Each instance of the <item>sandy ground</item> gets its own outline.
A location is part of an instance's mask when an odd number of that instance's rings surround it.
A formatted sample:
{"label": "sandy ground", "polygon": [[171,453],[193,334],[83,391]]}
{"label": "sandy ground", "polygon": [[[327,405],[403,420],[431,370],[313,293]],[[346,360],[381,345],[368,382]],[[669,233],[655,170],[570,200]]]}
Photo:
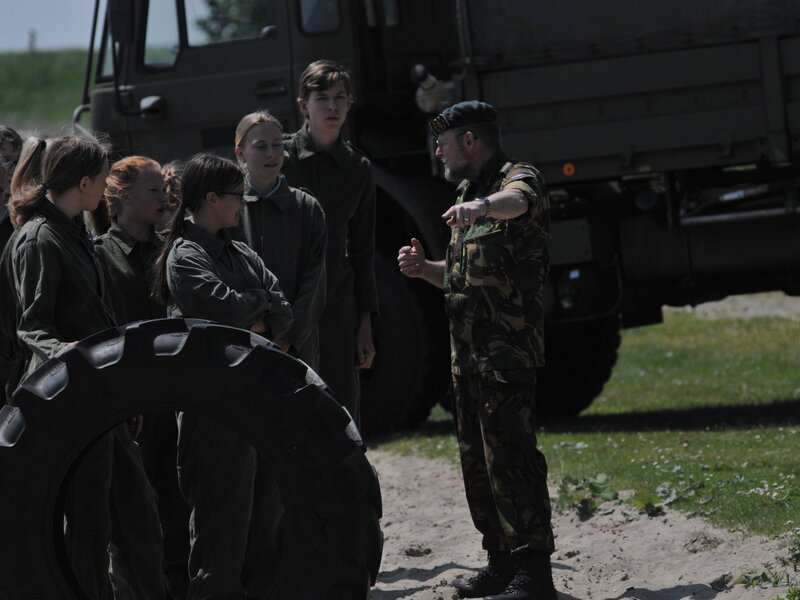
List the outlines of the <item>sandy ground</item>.
{"label": "sandy ground", "polygon": [[723,300],[701,304],[694,307],[671,309],[689,312],[700,318],[710,319],[727,317],[736,318],[748,318],[774,316],[796,320],[800,319],[800,297],[791,297],[779,292],[769,292],[758,294],[731,296]]}
{"label": "sandy ground", "polygon": [[[700,518],[688,518],[682,513],[668,509],[664,516],[651,518],[619,500],[601,505],[596,515],[582,523],[574,513],[553,514],[557,549],[553,556],[554,578],[561,600],[621,600],[626,599],[649,600],[770,600],[786,594],[786,588],[746,588],[732,583],[743,574],[763,572],[765,564],[787,554],[787,540],[772,540],[714,528]],[[485,554],[470,519],[458,467],[447,462],[416,456],[401,456],[370,449],[368,457],[379,473],[384,500],[383,528],[386,540],[379,579],[369,598],[376,600],[450,600],[459,597],[449,583],[454,577],[468,576],[485,563]],[[685,309],[703,318],[778,316],[800,320],[800,298],[790,298],[778,292],[734,297]]]}
{"label": "sandy ground", "polygon": [[[786,555],[786,542],[742,535],[717,529],[697,518],[688,518],[679,512],[668,510],[664,516],[650,518],[620,500],[601,505],[596,516],[582,522],[572,513],[555,514],[553,523],[557,549],[553,557],[554,579],[561,600],[579,599],[698,600],[770,600],[786,594],[786,588],[749,589],[731,582],[746,573],[762,573],[764,564]],[[415,456],[402,456],[371,449],[367,455],[380,476],[384,505],[383,529],[385,536],[384,554],[378,581],[370,596],[371,600],[450,600],[458,597],[450,582],[456,577],[470,575],[486,561],[479,537],[471,523],[458,467],[445,461]]]}

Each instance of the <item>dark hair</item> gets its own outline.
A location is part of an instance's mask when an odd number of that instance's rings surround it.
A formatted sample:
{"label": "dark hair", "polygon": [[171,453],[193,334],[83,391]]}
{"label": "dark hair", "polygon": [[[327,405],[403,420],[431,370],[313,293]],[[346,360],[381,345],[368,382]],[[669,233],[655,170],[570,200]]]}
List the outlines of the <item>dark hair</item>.
{"label": "dark hair", "polygon": [[183,234],[187,212],[197,213],[206,200],[207,194],[212,192],[220,194],[242,184],[244,174],[238,165],[233,161],[209,154],[197,154],[186,163],[181,180],[181,206],[173,218],[168,236],[154,265],[152,295],[161,302],[166,304],[170,296],[167,284],[166,269],[167,258],[175,242]]}
{"label": "dark hair", "polygon": [[352,96],[352,80],[350,72],[343,66],[332,61],[328,60],[319,60],[309,64],[300,76],[299,85],[300,99],[307,100],[312,92],[317,91],[325,91],[341,81],[344,85],[345,90],[347,94]]}
{"label": "dark hair", "polygon": [[11,145],[13,151],[19,151],[23,144],[23,141],[19,133],[11,127],[0,125],[0,145],[7,143]]}
{"label": "dark hair", "polygon": [[[75,136],[66,136],[47,141],[39,140],[32,152],[31,160],[41,159],[40,179],[14,192],[8,207],[14,227],[18,228],[30,219],[47,198],[46,194],[50,189],[56,194],[61,194],[74,187],[78,186],[82,178],[87,176],[93,178],[100,174],[108,160],[108,151],[107,147],[95,141]],[[31,173],[32,178],[35,179],[35,173]]]}

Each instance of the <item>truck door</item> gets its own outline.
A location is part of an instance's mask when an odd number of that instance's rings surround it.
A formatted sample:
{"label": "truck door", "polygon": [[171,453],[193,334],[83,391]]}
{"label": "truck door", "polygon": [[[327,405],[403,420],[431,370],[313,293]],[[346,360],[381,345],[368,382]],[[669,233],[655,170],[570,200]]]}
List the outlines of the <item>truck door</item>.
{"label": "truck door", "polygon": [[142,153],[164,161],[188,156],[201,150],[232,157],[235,127],[241,117],[254,110],[267,109],[289,126],[293,124],[293,99],[291,91],[290,34],[285,0],[226,0],[109,0],[110,21],[127,10],[134,26],[120,35],[118,27],[107,27],[105,48],[97,83],[92,94],[93,127],[110,134],[116,145],[130,152]]}

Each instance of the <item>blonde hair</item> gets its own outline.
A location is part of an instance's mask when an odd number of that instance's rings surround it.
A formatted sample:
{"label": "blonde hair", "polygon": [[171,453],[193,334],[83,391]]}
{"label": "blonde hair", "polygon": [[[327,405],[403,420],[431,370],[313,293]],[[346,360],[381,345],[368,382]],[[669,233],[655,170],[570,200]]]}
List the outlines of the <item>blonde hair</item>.
{"label": "blonde hair", "polygon": [[235,135],[235,147],[240,149],[246,135],[254,126],[262,124],[274,124],[282,134],[284,130],[282,123],[273,115],[267,111],[263,110],[248,114],[242,118],[236,128]]}

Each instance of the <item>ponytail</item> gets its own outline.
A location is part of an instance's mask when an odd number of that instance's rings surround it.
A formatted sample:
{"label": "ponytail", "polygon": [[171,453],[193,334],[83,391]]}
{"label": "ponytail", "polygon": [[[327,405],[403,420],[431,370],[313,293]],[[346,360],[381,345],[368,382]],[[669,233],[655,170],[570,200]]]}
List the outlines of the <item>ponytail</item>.
{"label": "ponytail", "polygon": [[44,184],[27,185],[20,191],[12,195],[8,209],[12,224],[15,229],[19,229],[23,225],[32,217],[47,200],[47,193],[48,187]]}
{"label": "ponytail", "polygon": [[102,170],[108,159],[108,150],[106,146],[95,141],[72,136],[67,136],[47,141],[33,137],[23,148],[20,163],[12,181],[12,196],[8,208],[14,228],[19,228],[32,217],[47,199],[48,190],[57,195],[77,186],[83,176],[96,177]]}
{"label": "ponytail", "polygon": [[161,303],[166,305],[170,297],[170,294],[167,282],[167,269],[166,265],[169,254],[176,240],[182,236],[185,228],[186,212],[186,205],[182,203],[172,218],[170,225],[170,230],[166,240],[162,247],[156,260],[153,266],[153,281],[151,293],[152,297]]}
{"label": "ponytail", "polygon": [[43,158],[47,144],[46,140],[32,137],[27,140],[23,146],[18,163],[11,181],[11,197],[8,208],[12,224],[16,230],[32,217],[46,199],[46,194],[49,188],[43,183],[41,174]]}

